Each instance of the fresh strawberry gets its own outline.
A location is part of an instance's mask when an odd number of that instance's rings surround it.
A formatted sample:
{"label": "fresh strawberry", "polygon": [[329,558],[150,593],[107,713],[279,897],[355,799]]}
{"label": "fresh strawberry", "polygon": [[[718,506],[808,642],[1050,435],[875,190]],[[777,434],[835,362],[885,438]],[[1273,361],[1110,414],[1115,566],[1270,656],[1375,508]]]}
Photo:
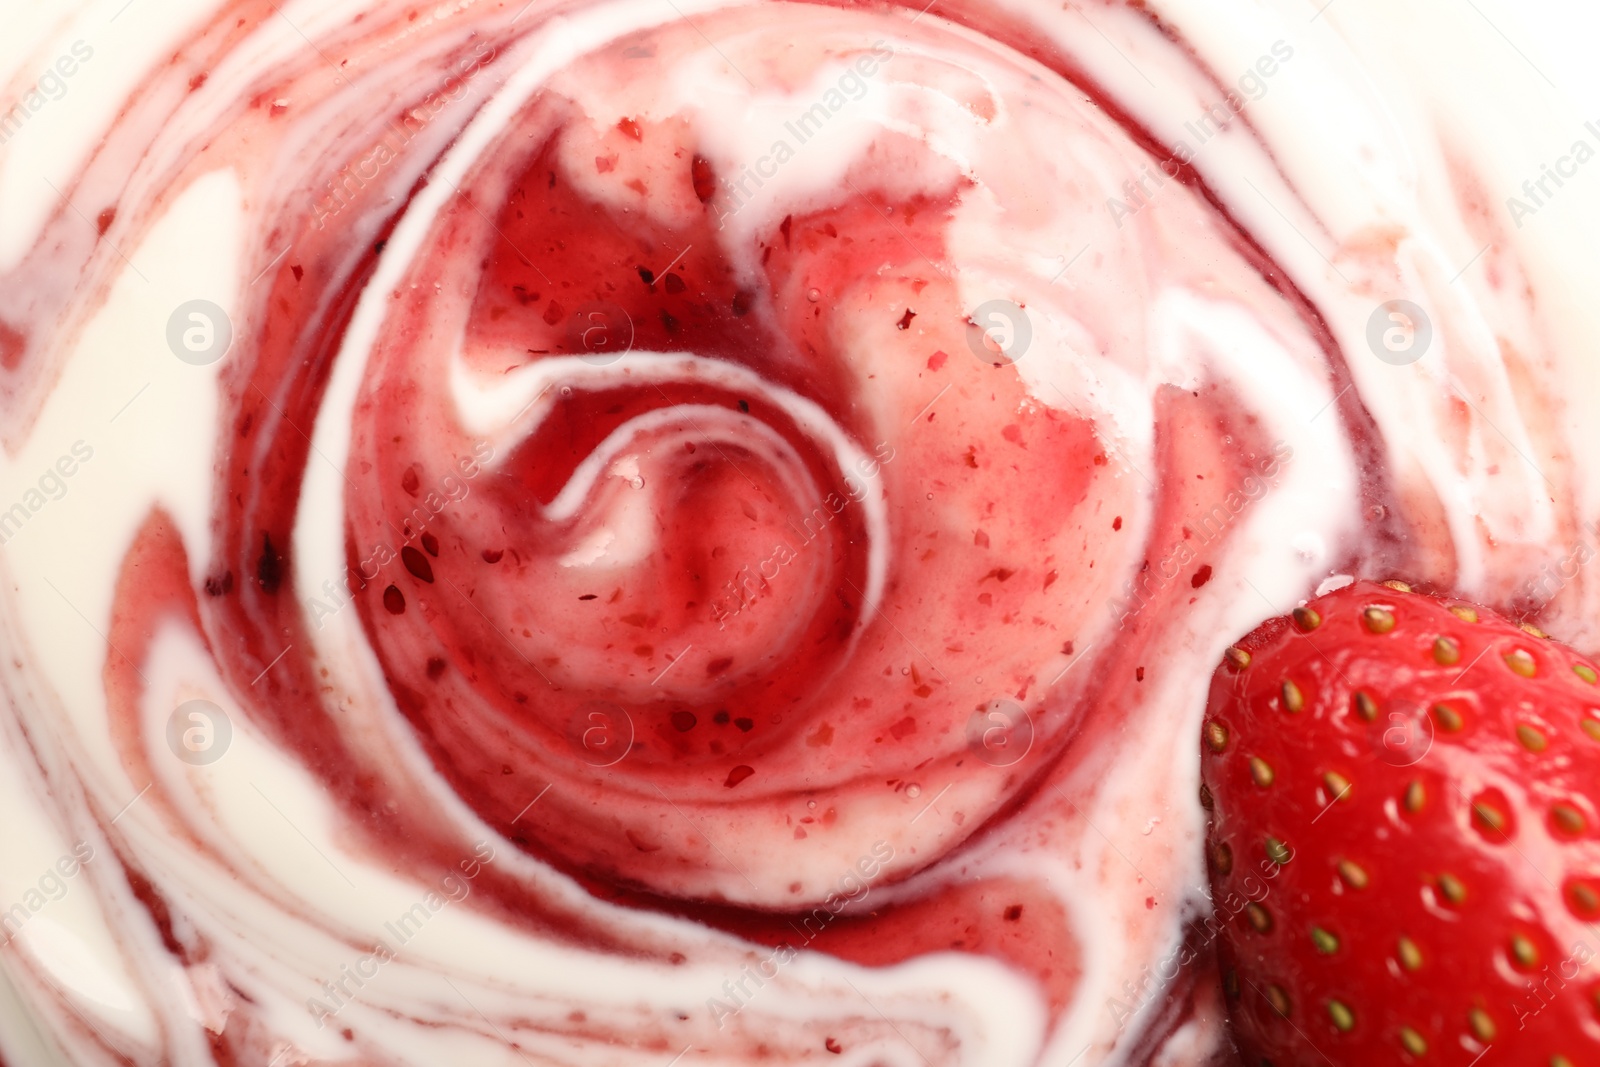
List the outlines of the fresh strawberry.
{"label": "fresh strawberry", "polygon": [[1263,625],[1228,651],[1213,680],[1203,731],[1201,801],[1210,811],[1208,859],[1216,915],[1206,928],[1217,943],[1231,1028],[1246,1067],[1377,1067],[1394,1064],[1567,1067],[1600,1061],[1600,859],[1600,667],[1561,644],[1493,612],[1389,583],[1359,581]]}

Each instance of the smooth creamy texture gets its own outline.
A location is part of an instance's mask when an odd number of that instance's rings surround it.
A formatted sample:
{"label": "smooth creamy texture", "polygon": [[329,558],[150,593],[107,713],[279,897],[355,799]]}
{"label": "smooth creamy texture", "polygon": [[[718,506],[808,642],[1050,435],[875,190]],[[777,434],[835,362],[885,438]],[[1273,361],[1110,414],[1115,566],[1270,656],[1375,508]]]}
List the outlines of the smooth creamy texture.
{"label": "smooth creamy texture", "polygon": [[[1586,130],[1497,33],[1445,4],[1226,5],[1157,5],[1181,46],[1131,10],[974,5],[968,30],[939,15],[697,3],[411,9],[324,3],[223,13],[138,0],[39,26],[33,52],[6,56],[13,98],[81,38],[95,54],[0,150],[1,508],[11,507],[80,439],[94,452],[4,545],[1,787],[13,818],[0,853],[0,909],[22,901],[79,841],[94,855],[7,945],[0,1050],[9,1063],[638,1063],[820,1060],[849,1064],[1205,1064],[1218,1048],[1218,999],[1204,962],[1143,995],[1204,905],[1194,741],[1206,679],[1224,644],[1337,572],[1401,573],[1527,611],[1582,648],[1594,645],[1595,586],[1584,571],[1528,597],[1527,584],[1592,540],[1596,316],[1583,301],[1596,211],[1584,171],[1518,230],[1502,203]],[[640,345],[616,363],[527,356],[475,286],[511,219],[498,215],[517,166],[555,124],[569,118],[562,186],[648,227],[725,222],[715,241],[773,337],[798,337],[814,303],[832,329],[814,360],[775,344],[757,372],[719,353]],[[791,523],[834,487],[855,498],[793,578],[719,624],[700,601],[638,664],[604,648],[604,626],[570,605],[602,575],[678,574],[660,555],[732,520],[708,509],[663,535],[684,444],[740,450]],[[800,688],[834,684],[794,722],[752,725],[739,762],[648,718],[662,693],[702,731],[721,676],[686,650],[724,640],[756,686],[802,631],[852,581],[848,618]],[[513,527],[562,522],[525,586],[499,574],[451,591],[480,542],[538,482],[564,399],[640,382],[699,390],[620,424]],[[1258,99],[1193,155],[1212,202],[1170,179],[1120,225],[1105,201],[1154,166],[1117,122],[1171,145],[1278,41],[1293,48]],[[683,158],[655,149],[678,128],[721,179],[735,179],[880,39],[895,54],[754,197],[698,203]],[[460,535],[429,557],[441,580],[417,585],[396,559],[364,590],[339,588],[373,541],[403,544],[410,449],[425,493],[463,456],[482,460],[431,528]],[[769,295],[755,283],[782,219],[839,209],[894,269],[829,269],[828,244]],[[473,73],[349,205],[330,211],[325,179],[381,142],[390,121],[467,61]],[[1015,768],[987,766],[965,744],[972,707],[1005,694],[1029,706],[1035,745]],[[180,363],[165,346],[168,314],[195,297],[233,310],[234,350],[210,368]],[[911,535],[973,533],[1016,575],[989,582],[1025,632],[972,607],[961,553],[923,559]],[[1391,367],[1366,347],[1372,308],[1393,296],[1423,303],[1436,333],[1421,363]],[[997,297],[1027,306],[1034,342],[1013,371],[976,360],[964,316]],[[599,678],[650,743],[619,759],[561,743]],[[217,764],[188,767],[166,745],[171,709],[198,697],[226,709],[234,737]],[[273,540],[289,575],[270,596],[267,571],[221,571],[261,554],[258,528],[234,529],[233,493],[288,523]],[[476,654],[505,661],[455,692],[463,712],[408,698],[432,652],[443,641],[443,686]],[[870,889],[816,945],[794,927],[870,857]],[[271,328],[314,321],[343,295],[351,317],[316,368]],[[444,885],[471,891],[434,908],[392,961],[368,965],[385,928]],[[1060,49],[1112,114],[987,34]],[[1002,455],[1004,419],[1038,449],[959,488],[967,443]],[[555,673],[544,719],[516,719],[522,670]],[[1181,547],[1227,487],[1247,499],[1198,549]],[[911,732],[882,695],[929,671]],[[748,979],[784,940],[803,947],[758,986]],[[1149,607],[1114,610],[1145,560]],[[237,432],[242,411],[288,419],[269,436]],[[613,40],[635,31],[656,50],[643,68]],[[361,969],[359,996],[344,1005],[327,987]],[[624,116],[645,129],[637,150],[615,139]],[[517,750],[504,786],[483,760]],[[732,554],[754,563],[767,548],[753,533]],[[1262,493],[1241,479],[1277,454]],[[805,269],[831,287],[809,302]],[[1055,468],[1082,480],[1051,493]]]}

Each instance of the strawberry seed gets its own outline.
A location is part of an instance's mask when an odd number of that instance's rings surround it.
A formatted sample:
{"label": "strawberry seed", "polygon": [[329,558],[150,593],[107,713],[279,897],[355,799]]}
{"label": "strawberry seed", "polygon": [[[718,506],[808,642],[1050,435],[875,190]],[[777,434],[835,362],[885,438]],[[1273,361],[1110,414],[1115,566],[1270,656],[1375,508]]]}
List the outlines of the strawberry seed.
{"label": "strawberry seed", "polygon": [[1450,638],[1442,636],[1435,639],[1432,649],[1432,655],[1436,664],[1443,666],[1449,666],[1458,663],[1460,659],[1460,651],[1458,643]]}
{"label": "strawberry seed", "polygon": [[1466,888],[1458,878],[1448,873],[1440,875],[1437,880],[1438,889],[1448,903],[1455,905],[1461,905],[1466,900]]}
{"label": "strawberry seed", "polygon": [[1539,963],[1539,954],[1537,948],[1531,940],[1520,934],[1513,934],[1510,940],[1510,954],[1516,965],[1524,969],[1535,969]]}
{"label": "strawberry seed", "polygon": [[1432,709],[1436,722],[1440,729],[1452,733],[1458,732],[1464,727],[1464,720],[1460,712],[1444,704],[1435,704]]}
{"label": "strawberry seed", "polygon": [[1362,617],[1366,627],[1371,633],[1379,635],[1386,634],[1392,631],[1396,624],[1395,616],[1390,610],[1375,606],[1364,609]]}
{"label": "strawberry seed", "polygon": [[1268,836],[1265,841],[1265,849],[1268,856],[1276,865],[1281,866],[1287,865],[1293,857],[1293,852],[1284,842],[1274,837]]}
{"label": "strawberry seed", "polygon": [[1353,696],[1352,703],[1354,710],[1359,717],[1368,722],[1375,721],[1377,714],[1377,705],[1374,699],[1366,692],[1358,690]]}
{"label": "strawberry seed", "polygon": [[1249,762],[1250,772],[1252,779],[1258,787],[1265,789],[1272,785],[1275,779],[1275,773],[1271,765],[1259,757],[1251,756]]}
{"label": "strawberry seed", "polygon": [[1323,783],[1329,798],[1325,803],[1332,803],[1345,799],[1352,787],[1350,780],[1337,772],[1330,771],[1323,774]]}
{"label": "strawberry seed", "polygon": [[1418,1031],[1408,1026],[1402,1026],[1399,1033],[1401,1043],[1407,1052],[1416,1057],[1420,1057],[1426,1054],[1428,1047],[1427,1042]]}
{"label": "strawberry seed", "polygon": [[1353,861],[1341,859],[1337,865],[1337,870],[1343,880],[1352,888],[1358,890],[1363,890],[1369,885],[1369,878],[1365,870]]}
{"label": "strawberry seed", "polygon": [[1586,818],[1581,811],[1569,804],[1558,802],[1551,806],[1551,819],[1556,829],[1565,834],[1575,836],[1584,833],[1587,828]]}
{"label": "strawberry seed", "polygon": [[1580,919],[1591,921],[1600,916],[1600,883],[1589,879],[1569,881],[1567,889],[1569,907]]}
{"label": "strawberry seed", "polygon": [[1524,678],[1533,678],[1537,671],[1536,664],[1531,654],[1522,649],[1516,649],[1503,656],[1504,661],[1513,672]]}
{"label": "strawberry seed", "polygon": [[1480,800],[1473,802],[1472,811],[1481,832],[1485,830],[1491,831],[1503,837],[1508,823],[1508,816],[1495,805],[1487,801]]}

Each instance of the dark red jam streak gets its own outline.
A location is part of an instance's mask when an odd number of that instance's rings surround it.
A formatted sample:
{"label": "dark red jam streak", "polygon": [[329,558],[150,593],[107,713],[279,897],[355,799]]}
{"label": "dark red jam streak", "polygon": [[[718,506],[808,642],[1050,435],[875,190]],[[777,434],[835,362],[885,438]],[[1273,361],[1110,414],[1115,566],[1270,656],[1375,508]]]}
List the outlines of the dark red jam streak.
{"label": "dark red jam streak", "polygon": [[[991,440],[939,441],[955,412],[943,405],[912,429],[878,427],[854,400],[837,341],[807,291],[845,292],[873,273],[896,275],[941,301],[942,225],[962,190],[919,203],[887,202],[866,172],[855,176],[864,193],[764,234],[760,284],[736,281],[708,213],[700,224],[668,231],[584,201],[550,152],[560,129],[531,151],[499,202],[463,199],[445,213],[435,239],[471,243],[486,214],[495,220],[466,332],[531,360],[572,350],[569,314],[589,300],[626,310],[637,350],[683,350],[740,364],[820,405],[869,454],[879,438],[906,452],[881,467],[894,541],[882,616],[864,617],[867,535],[858,506],[845,507],[803,558],[804,596],[777,587],[750,611],[756,631],[705,624],[732,558],[745,562],[814,504],[785,498],[758,451],[724,443],[651,459],[646,487],[659,504],[658,560],[640,586],[569,589],[554,560],[573,548],[574,530],[539,513],[604,435],[636,414],[692,401],[758,420],[779,434],[821,496],[846,489],[832,458],[763,397],[689,384],[574,386],[544,426],[417,532],[402,519],[474,453],[475,442],[450,425],[440,368],[417,342],[431,309],[400,294],[361,395],[347,477],[349,564],[365,577],[373,543],[405,546],[354,597],[398,705],[449,784],[494,827],[608,901],[689,917],[769,945],[794,941],[795,913],[659,893],[665,869],[711,861],[693,835],[646,833],[628,812],[686,793],[738,820],[746,798],[813,797],[816,818],[795,833],[826,834],[837,811],[829,793],[964,773],[1002,774],[1001,799],[964,840],[1005,834],[1007,817],[1031,802],[1045,772],[1069,763],[1089,766],[1162,668],[1159,637],[1202,583],[1203,552],[1187,579],[1157,584],[1149,604],[1062,689],[1036,705],[1037,751],[1010,773],[976,766],[947,733],[970,712],[933,678],[883,670],[915,659],[894,635],[931,600],[926,584],[958,575],[985,588],[996,619],[1017,588],[1068,590],[1095,558],[1115,564],[1113,516],[1093,494],[1092,472],[1109,464],[1087,424],[1046,408],[994,421]],[[257,725],[296,753],[348,812],[352,836],[397,869],[443,872],[458,859],[454,829],[415,798],[393,795],[384,770],[342,743],[324,701],[289,550],[315,417],[350,315],[408,198],[372,230],[360,228],[370,202],[326,227],[285,209],[256,250],[263,265],[285,244],[292,252],[258,284],[262,300],[230,362],[217,493],[218,549],[202,590],[188,589],[186,549],[162,515],[152,515],[129,556],[118,591],[106,676],[119,746],[137,762],[138,665],[159,625],[194,628]],[[1078,952],[1054,894],[1024,879],[927,880],[928,891],[906,902],[847,912],[804,946],[874,966],[948,949],[991,955],[1034,975],[1056,1015],[1075,996]],[[1271,453],[1271,443],[1223,386],[1156,394],[1158,515],[1143,549],[1147,568]],[[1083,560],[993,560],[978,540],[942,546],[939,566],[920,569],[912,542],[926,486],[992,479],[1008,526],[1084,524]],[[511,924],[605,952],[672,960],[671,946],[618,940],[602,925],[487,868],[474,899]],[[1002,40],[1067,76],[1157,156],[1166,155],[1106,94],[1028,30],[980,7],[935,10]],[[633,746],[616,766],[596,770],[575,757],[572,731],[595,701],[622,707],[633,724]],[[1217,209],[1225,237],[1299,313],[1345,376],[1321,319],[1186,167],[1181,176]],[[829,763],[826,789],[812,783],[827,709],[848,707],[859,772]],[[685,657],[672,700],[644,699],[617,679],[660,672],[697,628],[723,642]],[[1179,979],[1163,1031],[1213,1000],[1207,971],[1192,967]],[[900,355],[924,367],[930,397],[967,353],[924,349],[907,330]],[[195,43],[200,66],[268,8],[243,4]],[[8,376],[45,379],[25,335],[9,329],[0,356]],[[272,91],[263,86],[237,136],[269,129]],[[1368,450],[1367,419],[1351,390],[1340,410]],[[165,909],[128,857],[124,863],[156,920]],[[110,193],[98,158],[75,191]],[[696,166],[685,158],[672,195],[695,195]],[[527,800],[555,781],[537,819],[517,819]],[[1064,647],[1076,638],[1072,618],[1046,620]],[[993,370],[994,389],[1017,394],[1013,371]],[[178,944],[164,922],[169,950],[186,960],[204,947]],[[296,88],[332,90],[310,65]],[[128,129],[160,103],[130,104]],[[365,28],[372,40],[403,32],[392,26]],[[1374,463],[1363,483],[1387,493]],[[960,864],[959,850],[918,864]],[[688,247],[669,272],[646,275]],[[232,1031],[217,1039],[225,1063]]]}

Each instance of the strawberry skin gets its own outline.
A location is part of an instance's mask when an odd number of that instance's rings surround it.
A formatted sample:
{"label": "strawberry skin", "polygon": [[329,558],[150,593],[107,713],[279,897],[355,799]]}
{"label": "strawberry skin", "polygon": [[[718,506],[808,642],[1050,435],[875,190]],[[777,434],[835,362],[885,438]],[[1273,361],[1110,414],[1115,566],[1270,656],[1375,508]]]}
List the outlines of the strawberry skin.
{"label": "strawberry skin", "polygon": [[1489,610],[1412,591],[1402,584],[1360,581],[1314,600],[1289,617],[1271,620],[1229,649],[1212,682],[1202,736],[1202,803],[1210,813],[1207,853],[1215,914],[1204,931],[1217,945],[1231,1030],[1246,1067],[1381,1067],[1385,1065],[1568,1067],[1600,1063],[1600,685],[1600,668],[1568,648]]}

